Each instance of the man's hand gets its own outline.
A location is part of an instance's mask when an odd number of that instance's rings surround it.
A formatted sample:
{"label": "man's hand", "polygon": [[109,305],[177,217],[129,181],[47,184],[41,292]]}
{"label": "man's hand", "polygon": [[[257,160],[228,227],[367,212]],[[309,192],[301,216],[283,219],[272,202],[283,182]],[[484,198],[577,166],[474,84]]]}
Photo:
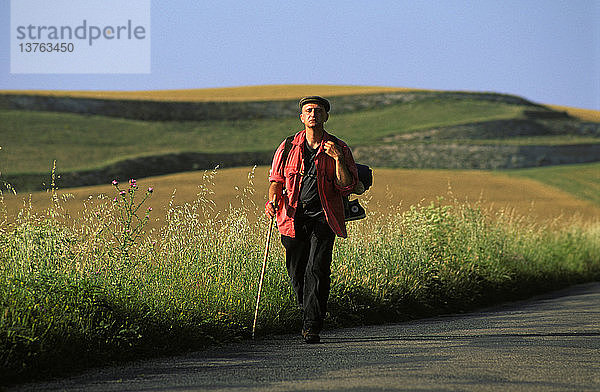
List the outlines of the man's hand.
{"label": "man's hand", "polygon": [[338,185],[342,186],[346,186],[352,183],[352,178],[350,173],[346,165],[345,159],[343,153],[341,149],[337,144],[332,141],[328,141],[323,144],[323,148],[326,154],[333,158],[336,164],[336,181]]}
{"label": "man's hand", "polygon": [[343,155],[342,152],[338,146],[332,141],[328,141],[323,144],[323,146],[325,153],[333,158],[337,161],[343,159]]}
{"label": "man's hand", "polygon": [[271,218],[273,218],[276,214],[276,206],[274,202],[270,201],[266,203],[265,207],[265,211],[267,215]]}
{"label": "man's hand", "polygon": [[265,213],[271,218],[275,216],[276,214],[277,207],[282,201],[283,187],[283,183],[271,182],[268,193],[268,201],[265,206]]}

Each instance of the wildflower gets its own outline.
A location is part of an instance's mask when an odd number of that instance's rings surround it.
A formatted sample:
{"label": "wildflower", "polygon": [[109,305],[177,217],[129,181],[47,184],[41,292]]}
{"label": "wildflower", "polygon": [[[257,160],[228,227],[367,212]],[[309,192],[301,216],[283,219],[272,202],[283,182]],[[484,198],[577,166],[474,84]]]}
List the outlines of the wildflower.
{"label": "wildflower", "polygon": [[118,181],[116,179],[112,181],[112,185],[117,186],[118,185]]}
{"label": "wildflower", "polygon": [[152,207],[148,207],[148,212],[152,211]]}
{"label": "wildflower", "polygon": [[113,200],[113,202],[117,202],[119,200],[115,197]]}
{"label": "wildflower", "polygon": [[152,193],[153,191],[153,187],[149,187],[148,189],[148,193]]}
{"label": "wildflower", "polygon": [[136,185],[136,181],[135,179],[131,179],[130,178],[129,183],[131,187],[135,187]]}
{"label": "wildflower", "polygon": [[124,196],[127,192],[125,190],[121,190],[120,193],[121,196]]}

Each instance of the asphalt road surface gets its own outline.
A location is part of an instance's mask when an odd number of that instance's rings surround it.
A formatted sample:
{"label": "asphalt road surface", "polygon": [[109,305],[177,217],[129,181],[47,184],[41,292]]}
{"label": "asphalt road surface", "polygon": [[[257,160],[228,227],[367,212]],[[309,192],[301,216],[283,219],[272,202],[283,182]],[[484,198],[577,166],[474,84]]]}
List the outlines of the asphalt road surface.
{"label": "asphalt road surface", "polygon": [[142,361],[121,366],[93,370],[70,378],[48,382],[22,385],[8,390],[15,391],[242,391],[333,391],[352,390],[361,391],[384,390],[411,391],[600,391],[600,282],[578,286],[556,293],[475,313],[422,320],[400,324],[324,331],[320,345],[305,345],[298,334],[265,338],[252,342],[237,343],[183,356]]}

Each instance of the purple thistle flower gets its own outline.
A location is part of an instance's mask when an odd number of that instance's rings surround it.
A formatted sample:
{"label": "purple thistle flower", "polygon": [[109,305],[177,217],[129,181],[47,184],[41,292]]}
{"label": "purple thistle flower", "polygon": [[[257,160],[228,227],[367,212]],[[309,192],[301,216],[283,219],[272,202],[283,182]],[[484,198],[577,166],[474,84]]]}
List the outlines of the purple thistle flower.
{"label": "purple thistle flower", "polygon": [[148,189],[148,193],[152,193],[153,191],[153,187],[149,187]]}
{"label": "purple thistle flower", "polygon": [[125,190],[121,190],[120,193],[120,195],[124,196],[127,192]]}
{"label": "purple thistle flower", "polygon": [[149,212],[152,211],[152,207],[148,207],[148,210]]}
{"label": "purple thistle flower", "polygon": [[117,186],[118,185],[118,181],[116,179],[112,181],[112,185]]}
{"label": "purple thistle flower", "polygon": [[136,185],[136,180],[134,179],[130,179],[129,182],[131,187],[137,186]]}

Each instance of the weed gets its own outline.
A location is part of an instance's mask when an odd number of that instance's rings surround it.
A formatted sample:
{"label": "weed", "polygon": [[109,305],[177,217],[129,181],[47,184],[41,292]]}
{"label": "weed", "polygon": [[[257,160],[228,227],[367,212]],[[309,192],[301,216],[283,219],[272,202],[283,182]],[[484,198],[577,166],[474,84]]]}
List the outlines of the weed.
{"label": "weed", "polygon": [[[58,214],[37,214],[26,204],[11,225],[3,224],[0,240],[0,380],[29,377],[100,364],[108,361],[196,349],[218,341],[249,337],[268,221],[259,205],[249,201],[254,191],[252,171],[248,177],[248,184],[239,188],[240,206],[218,211],[212,201],[216,171],[206,172],[195,201],[181,205],[171,202],[159,230],[145,231],[149,216],[145,203],[155,191],[150,187],[142,197],[135,197],[139,189],[133,179],[125,190],[114,184],[117,199],[107,197],[88,200],[80,218],[69,226]],[[366,220],[349,223],[349,239],[338,239],[334,251],[329,326],[395,321],[467,309],[524,296],[578,282],[600,278],[600,231],[597,224],[574,223],[559,227],[535,223],[508,211],[485,210],[481,205],[440,200],[430,204],[414,206],[405,211],[394,205],[369,214]],[[272,243],[264,285],[257,331],[259,335],[296,329],[300,319],[286,273],[282,246]]]}

